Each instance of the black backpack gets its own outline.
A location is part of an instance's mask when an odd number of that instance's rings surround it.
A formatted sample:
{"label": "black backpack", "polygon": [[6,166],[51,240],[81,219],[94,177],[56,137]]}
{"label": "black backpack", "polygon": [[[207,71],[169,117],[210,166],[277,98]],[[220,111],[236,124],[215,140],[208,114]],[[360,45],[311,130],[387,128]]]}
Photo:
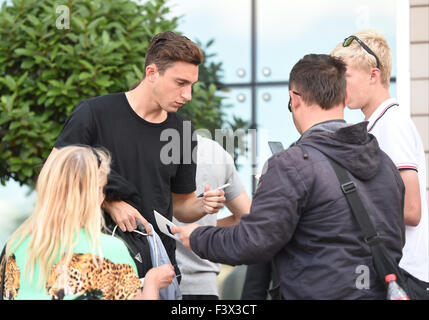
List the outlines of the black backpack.
{"label": "black backpack", "polygon": [[[122,240],[125,244],[137,267],[138,275],[140,279],[144,278],[148,270],[153,267],[150,251],[150,246],[146,234],[142,232],[123,232],[117,225],[109,224],[108,230],[110,231],[105,230],[105,232]],[[139,229],[144,230],[142,224]]]}

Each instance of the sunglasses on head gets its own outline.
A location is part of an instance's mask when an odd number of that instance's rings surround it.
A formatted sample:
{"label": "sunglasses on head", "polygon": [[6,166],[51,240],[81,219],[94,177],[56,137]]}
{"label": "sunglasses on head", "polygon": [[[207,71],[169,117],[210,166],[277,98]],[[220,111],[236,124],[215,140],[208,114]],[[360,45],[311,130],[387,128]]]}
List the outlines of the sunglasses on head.
{"label": "sunglasses on head", "polygon": [[[291,97],[289,100],[288,107],[289,111],[292,112],[291,103]],[[297,91],[292,91],[293,94],[300,96],[300,93],[296,92]]]}
{"label": "sunglasses on head", "polygon": [[364,49],[370,54],[375,57],[377,65],[376,67],[379,69],[380,69],[380,62],[378,58],[374,52],[362,41],[356,36],[353,35],[348,37],[343,41],[343,47],[347,47],[355,40],[360,44],[363,49]]}

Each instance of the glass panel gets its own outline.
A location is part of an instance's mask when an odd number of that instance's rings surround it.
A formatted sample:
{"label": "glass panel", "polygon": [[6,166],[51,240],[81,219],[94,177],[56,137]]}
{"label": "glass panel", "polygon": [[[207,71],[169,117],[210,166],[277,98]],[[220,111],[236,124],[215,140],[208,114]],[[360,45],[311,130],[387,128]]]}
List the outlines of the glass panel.
{"label": "glass panel", "polygon": [[[240,117],[244,120],[250,123],[251,109],[251,90],[248,88],[236,88],[228,90],[230,91],[225,94],[225,100],[223,101],[224,105],[230,105],[230,108],[225,109],[226,116],[226,120],[232,121],[234,115],[235,116]],[[243,155],[238,157],[237,164],[240,176],[242,180],[246,185],[247,191],[251,195],[251,184],[248,185],[247,186],[248,182],[251,183],[251,163],[252,159],[250,150]],[[252,143],[252,139],[251,134],[249,130],[246,130],[245,140],[249,149],[251,148]]]}
{"label": "glass panel", "polygon": [[[225,109],[226,119],[228,121],[232,121],[233,116],[239,117],[250,123],[251,111],[251,90],[248,88],[234,88],[223,94],[225,98],[223,101],[223,105],[230,105],[230,107]],[[241,180],[245,187],[247,193],[251,198],[252,192],[252,165],[251,167],[252,159],[251,153],[252,139],[251,131],[245,131],[245,141],[249,150],[239,157],[236,162],[239,175]],[[230,211],[224,207],[218,214],[218,219],[231,215]],[[238,145],[236,141],[234,145]]]}
{"label": "glass panel", "polygon": [[288,110],[289,92],[287,86],[275,87],[259,88],[257,91],[257,102],[258,144],[258,171],[260,173],[265,162],[272,154],[267,141],[279,141],[283,143],[284,148],[288,148],[292,143],[299,139],[300,136],[293,122],[292,115]]}
{"label": "glass panel", "polygon": [[[389,0],[368,0],[354,1],[332,0],[327,1],[311,0],[294,1],[261,0],[257,2],[257,72],[257,81],[283,81],[288,79],[290,71],[294,64],[306,54],[313,53],[330,53],[340,41],[357,31],[374,28],[379,30],[386,38],[392,51],[394,64],[392,76],[396,76],[396,2]],[[272,71],[269,77],[265,76],[263,72],[264,68],[268,68]]]}
{"label": "glass panel", "polygon": [[364,115],[360,109],[349,109],[347,106],[344,111],[344,117],[347,123],[358,123],[364,121]]}
{"label": "glass panel", "polygon": [[393,97],[397,97],[397,83],[395,82],[391,82],[390,85],[389,92],[392,98]]}
{"label": "glass panel", "polygon": [[20,187],[18,183],[12,180],[6,182],[6,186],[0,186],[0,250],[1,250],[10,236],[23,221],[33,210],[36,198],[36,192],[29,194],[30,190],[28,187]]}
{"label": "glass panel", "polygon": [[220,80],[224,83],[236,83],[249,82],[251,78],[251,55],[250,57],[251,39],[250,35],[251,27],[251,2],[248,0],[218,0],[214,1],[210,0],[173,0],[169,2],[171,10],[175,16],[184,16],[180,19],[178,30],[194,41],[199,40],[204,46],[211,38],[215,40],[208,53],[217,53],[213,60],[217,62],[222,62],[224,73],[224,77]]}

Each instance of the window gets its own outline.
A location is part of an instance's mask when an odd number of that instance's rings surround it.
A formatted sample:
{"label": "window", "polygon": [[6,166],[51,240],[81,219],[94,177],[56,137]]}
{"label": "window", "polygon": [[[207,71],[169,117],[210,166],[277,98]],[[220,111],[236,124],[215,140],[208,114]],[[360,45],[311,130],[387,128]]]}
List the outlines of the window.
{"label": "window", "polygon": [[[249,192],[255,188],[254,173],[260,171],[264,163],[271,155],[267,141],[272,140],[281,141],[286,148],[300,137],[287,110],[288,96],[288,76],[293,65],[307,53],[330,53],[334,47],[346,37],[360,30],[374,28],[380,30],[386,38],[391,48],[394,62],[390,92],[392,96],[397,96],[396,79],[398,29],[397,24],[397,13],[400,1],[382,0],[377,1],[363,0],[356,2],[337,0],[322,1],[314,0],[290,1],[268,0],[244,0],[234,1],[220,0],[216,1],[200,0],[197,7],[194,0],[173,0],[172,14],[184,16],[179,24],[179,30],[192,39],[205,43],[211,39],[215,40],[211,50],[217,54],[216,60],[222,62],[224,71],[223,84],[231,89],[226,103],[235,105],[225,111],[230,114],[237,114],[254,122],[257,134],[256,170],[252,170],[250,152],[245,159],[239,159],[238,164],[248,163],[239,167],[240,174]],[[365,119],[360,111],[346,108],[345,115],[346,121],[356,123]]]}

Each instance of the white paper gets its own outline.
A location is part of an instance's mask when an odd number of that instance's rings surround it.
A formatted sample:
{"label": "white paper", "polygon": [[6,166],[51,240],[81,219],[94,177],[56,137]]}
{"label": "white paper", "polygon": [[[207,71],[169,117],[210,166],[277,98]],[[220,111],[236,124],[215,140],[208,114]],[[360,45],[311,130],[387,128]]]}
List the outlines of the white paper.
{"label": "white paper", "polygon": [[162,215],[155,210],[154,211],[154,216],[159,229],[161,232],[174,239],[179,242],[181,242],[178,234],[174,234],[170,233],[169,229],[169,227],[171,231],[171,228],[176,225],[170,221]]}

